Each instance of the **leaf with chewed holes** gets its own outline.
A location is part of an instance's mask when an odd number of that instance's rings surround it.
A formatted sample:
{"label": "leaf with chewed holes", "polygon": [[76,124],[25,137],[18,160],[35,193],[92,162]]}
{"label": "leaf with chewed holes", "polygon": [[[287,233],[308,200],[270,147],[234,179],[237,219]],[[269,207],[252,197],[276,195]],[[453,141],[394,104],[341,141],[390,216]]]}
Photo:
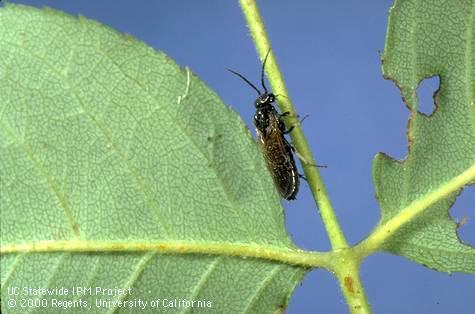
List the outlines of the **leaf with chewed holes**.
{"label": "leaf with chewed holes", "polygon": [[[409,152],[404,161],[396,161],[383,154],[378,154],[374,161],[374,179],[377,197],[382,210],[381,225],[392,219],[410,204],[416,202],[435,190],[450,184],[455,178],[475,166],[475,2],[468,0],[403,0],[397,0],[390,12],[386,45],[383,57],[383,70],[385,77],[395,81],[410,112],[408,128]],[[409,258],[428,267],[445,272],[459,271],[475,273],[475,248],[462,242],[457,235],[457,225],[450,217],[448,212],[461,190],[446,197],[442,197],[413,220],[394,233],[384,244],[384,249]],[[440,76],[440,87],[434,97],[436,109],[429,117],[418,111],[417,87],[422,80],[434,76]],[[467,189],[467,193],[474,193],[473,189]]]}
{"label": "leaf with chewed holes", "polygon": [[[285,307],[294,288],[309,268],[282,261],[296,249],[285,231],[282,207],[260,152],[242,120],[187,69],[182,69],[165,55],[132,38],[85,18],[75,18],[50,9],[39,10],[23,6],[7,5],[0,10],[0,140],[1,276],[2,300],[6,300],[10,287],[69,288],[69,296],[53,296],[61,301],[73,301],[76,312],[90,305],[95,312],[98,298],[107,301],[101,309],[136,312],[138,298],[147,303],[146,308],[152,310],[165,304],[150,305],[156,299],[199,301],[213,312],[256,312],[269,313]],[[71,296],[73,287],[92,288],[92,293]],[[52,303],[52,296],[34,294],[33,299],[46,298]],[[179,306],[180,311],[197,310],[186,305]],[[130,289],[130,293],[120,293],[114,288]],[[1,311],[11,312],[3,301]]]}

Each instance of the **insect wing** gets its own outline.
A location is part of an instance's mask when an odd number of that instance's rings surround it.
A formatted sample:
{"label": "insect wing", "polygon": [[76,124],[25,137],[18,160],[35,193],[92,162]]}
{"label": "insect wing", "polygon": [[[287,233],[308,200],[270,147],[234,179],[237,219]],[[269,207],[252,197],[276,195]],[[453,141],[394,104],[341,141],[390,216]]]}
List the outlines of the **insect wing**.
{"label": "insect wing", "polygon": [[295,195],[297,194],[299,185],[299,178],[291,147],[283,135],[278,126],[277,120],[276,123],[272,123],[263,133],[258,129],[256,130],[257,138],[266,161],[268,168],[272,175],[275,184],[281,196],[286,199],[295,199]]}

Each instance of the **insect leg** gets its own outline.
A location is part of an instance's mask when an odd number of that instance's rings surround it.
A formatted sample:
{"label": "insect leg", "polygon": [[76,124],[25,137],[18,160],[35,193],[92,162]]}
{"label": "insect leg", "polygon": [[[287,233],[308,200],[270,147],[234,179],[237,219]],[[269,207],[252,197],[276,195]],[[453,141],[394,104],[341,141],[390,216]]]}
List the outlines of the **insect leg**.
{"label": "insect leg", "polygon": [[306,114],[299,122],[301,125],[305,119],[310,116],[310,114]]}
{"label": "insect leg", "polygon": [[[290,115],[290,113],[291,112],[287,111],[282,113],[279,115],[279,118],[285,117]],[[311,115],[307,114],[301,119],[300,119],[299,123],[302,124],[305,119]],[[298,118],[299,118],[299,115],[295,116]]]}
{"label": "insect leg", "polygon": [[283,133],[284,134],[289,134],[294,128],[294,126],[291,126],[288,130],[284,130]]}
{"label": "insect leg", "polygon": [[[289,134],[294,128],[294,126],[292,126],[287,130],[283,130],[283,134]],[[286,116],[290,115],[290,112],[286,111],[288,112],[285,112],[279,115],[279,119]],[[299,124],[303,124],[302,123],[307,117],[309,117],[309,114],[306,114],[301,120],[300,118]]]}
{"label": "insect leg", "polygon": [[279,115],[279,121],[281,121],[282,125],[282,129],[283,134],[289,134],[294,128],[294,126],[291,126],[289,129],[285,130],[285,124],[283,122],[282,118],[290,115],[290,113],[291,112],[287,111],[282,113]]}
{"label": "insect leg", "polygon": [[280,118],[290,115],[290,113],[291,112],[287,111],[282,113],[279,115]]}
{"label": "insect leg", "polygon": [[298,174],[299,177],[307,182],[308,182],[307,178],[303,175],[299,173]]}
{"label": "insect leg", "polygon": [[289,144],[292,150],[299,159],[306,165],[313,166],[319,168],[327,168],[327,166],[325,165],[320,165],[312,164],[309,162],[300,154],[299,153],[292,144]]}

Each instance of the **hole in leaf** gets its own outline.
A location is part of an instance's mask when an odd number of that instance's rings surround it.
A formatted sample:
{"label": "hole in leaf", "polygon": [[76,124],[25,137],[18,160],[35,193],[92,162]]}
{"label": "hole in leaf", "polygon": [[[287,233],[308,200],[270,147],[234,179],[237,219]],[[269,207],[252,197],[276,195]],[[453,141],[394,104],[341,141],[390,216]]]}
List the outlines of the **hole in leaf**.
{"label": "hole in leaf", "polygon": [[475,216],[473,212],[475,201],[475,184],[470,186],[466,186],[461,194],[457,198],[456,202],[452,207],[450,211],[451,216],[454,221],[458,224],[457,232],[459,237],[462,241],[471,245],[475,245],[474,238],[475,240]]}
{"label": "hole in leaf", "polygon": [[417,90],[418,100],[418,110],[419,112],[428,116],[432,115],[436,108],[435,105],[435,101],[434,97],[439,88],[440,84],[440,78],[438,75],[433,77],[427,78],[420,82]]}

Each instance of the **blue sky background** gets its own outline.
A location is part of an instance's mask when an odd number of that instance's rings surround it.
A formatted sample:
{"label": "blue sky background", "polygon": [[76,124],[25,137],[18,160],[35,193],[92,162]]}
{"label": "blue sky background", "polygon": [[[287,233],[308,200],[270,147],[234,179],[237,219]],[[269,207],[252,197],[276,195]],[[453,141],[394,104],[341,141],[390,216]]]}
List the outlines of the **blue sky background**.
{"label": "blue sky background", "polygon": [[[329,166],[321,170],[337,215],[350,243],[356,244],[371,231],[379,219],[379,208],[375,198],[372,180],[372,161],[375,154],[382,151],[397,159],[403,159],[407,151],[406,128],[408,112],[400,97],[399,91],[393,83],[382,78],[379,51],[383,51],[387,21],[387,14],[392,2],[388,0],[372,1],[258,1],[279,66],[283,73],[290,94],[301,115],[310,114],[303,126],[318,162]],[[229,105],[237,111],[251,128],[255,92],[227,72],[226,67],[237,70],[257,83],[260,64],[237,1],[162,1],[133,1],[105,0],[69,1],[65,0],[37,1],[11,1],[10,2],[53,7],[75,15],[80,14],[132,35],[158,50],[164,51],[180,65],[189,67]],[[374,313],[472,313],[475,306],[475,277],[464,274],[449,275],[436,272],[397,256],[380,253],[367,258],[362,267],[362,278]],[[293,295],[287,313],[346,313],[348,308],[331,273],[321,270],[310,272]],[[295,242],[304,249],[327,250],[331,247],[307,186],[304,181],[297,201],[284,202],[288,231]],[[475,245],[475,226],[474,220],[475,186],[464,191],[450,213],[457,220],[468,217],[468,222],[460,231],[461,239]],[[432,93],[437,89],[438,79],[423,81],[418,92],[423,112],[431,112],[433,106]]]}

